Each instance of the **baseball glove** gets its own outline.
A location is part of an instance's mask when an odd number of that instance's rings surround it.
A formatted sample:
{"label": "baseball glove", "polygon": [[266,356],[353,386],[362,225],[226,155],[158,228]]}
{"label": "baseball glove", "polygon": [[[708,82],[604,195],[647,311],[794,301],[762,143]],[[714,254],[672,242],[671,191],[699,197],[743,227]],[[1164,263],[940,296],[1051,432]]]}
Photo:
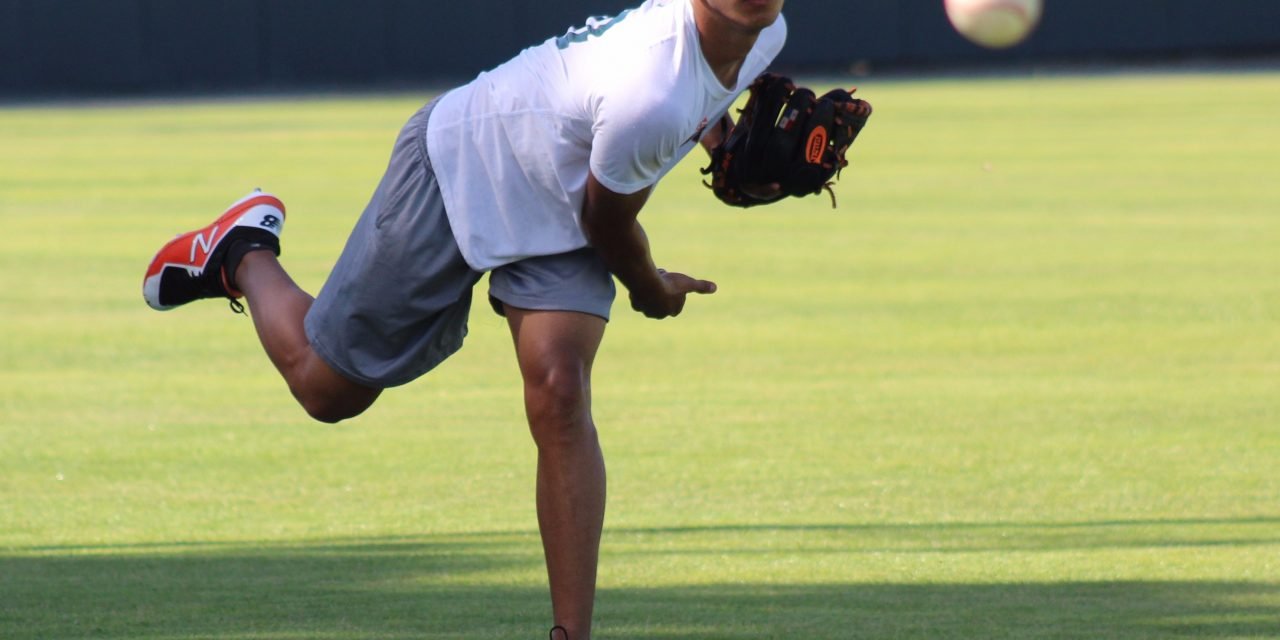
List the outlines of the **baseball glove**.
{"label": "baseball glove", "polygon": [[[835,89],[818,98],[811,89],[796,86],[788,77],[764,72],[749,87],[750,96],[737,122],[712,152],[711,164],[701,172],[711,176],[710,182],[703,181],[725,203],[743,208],[774,202],[788,196],[803,196],[827,190],[835,208],[835,198],[831,186],[848,163],[844,155],[865,125],[873,109],[866,101],[853,98],[850,91]],[[764,198],[746,192],[760,192],[752,186],[780,185],[780,191]]]}

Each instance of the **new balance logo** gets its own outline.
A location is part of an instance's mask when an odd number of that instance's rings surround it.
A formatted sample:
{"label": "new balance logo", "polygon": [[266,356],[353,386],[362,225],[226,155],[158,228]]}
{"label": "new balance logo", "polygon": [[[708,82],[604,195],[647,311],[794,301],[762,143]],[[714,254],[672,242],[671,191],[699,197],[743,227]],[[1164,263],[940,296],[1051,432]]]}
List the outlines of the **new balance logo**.
{"label": "new balance logo", "polygon": [[198,233],[194,236],[191,247],[190,260],[192,264],[196,263],[197,250],[202,250],[206,257],[210,252],[218,235],[218,227],[214,226],[210,231],[210,236],[206,239],[202,233]]}
{"label": "new balance logo", "polygon": [[261,226],[270,229],[279,229],[280,223],[281,223],[280,218],[274,215],[269,214],[262,217],[260,224]]}

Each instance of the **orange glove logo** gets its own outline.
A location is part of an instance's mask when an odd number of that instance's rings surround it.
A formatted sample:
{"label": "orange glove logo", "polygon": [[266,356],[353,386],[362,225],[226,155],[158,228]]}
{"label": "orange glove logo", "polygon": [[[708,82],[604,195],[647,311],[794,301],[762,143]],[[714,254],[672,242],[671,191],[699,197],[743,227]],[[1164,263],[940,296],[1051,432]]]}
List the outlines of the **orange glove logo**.
{"label": "orange glove logo", "polygon": [[828,143],[827,133],[825,129],[821,127],[816,127],[810,134],[806,144],[806,159],[808,163],[815,164],[821,164],[823,155]]}

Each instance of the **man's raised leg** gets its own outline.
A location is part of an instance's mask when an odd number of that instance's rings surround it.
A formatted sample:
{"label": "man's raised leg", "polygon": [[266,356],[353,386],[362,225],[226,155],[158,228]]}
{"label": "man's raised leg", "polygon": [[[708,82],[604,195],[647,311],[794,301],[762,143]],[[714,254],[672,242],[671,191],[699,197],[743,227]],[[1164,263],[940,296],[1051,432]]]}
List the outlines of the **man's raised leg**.
{"label": "man's raised leg", "polygon": [[234,203],[209,225],[173,238],[155,254],[144,275],[142,296],[148,305],[157,310],[166,311],[203,299],[229,299],[233,310],[244,311],[237,298],[248,298],[262,345],[303,407],[318,420],[333,422],[359,414],[374,401],[381,391],[360,385],[343,378],[317,356],[309,344],[302,323],[314,299],[295,284],[277,261],[285,215],[284,204],[273,195],[255,190]]}
{"label": "man's raised leg", "polygon": [[258,336],[268,356],[284,378],[295,398],[314,419],[331,423],[359,415],[375,401],[382,390],[357,384],[338,374],[311,348],[304,329],[304,319],[315,298],[297,286],[271,251],[254,251],[244,255],[235,273],[234,282],[245,295]]}

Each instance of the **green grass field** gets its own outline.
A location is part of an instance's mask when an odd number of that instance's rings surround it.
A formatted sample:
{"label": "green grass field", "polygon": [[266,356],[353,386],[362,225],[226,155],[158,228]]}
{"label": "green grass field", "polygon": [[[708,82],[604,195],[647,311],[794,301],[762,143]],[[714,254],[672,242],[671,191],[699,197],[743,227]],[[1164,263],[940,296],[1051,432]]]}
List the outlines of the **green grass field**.
{"label": "green grass field", "polygon": [[[596,622],[600,639],[1274,638],[1280,635],[1280,90],[1280,73],[865,81],[860,94],[878,107],[838,188],[838,211],[822,196],[742,212],[717,205],[689,161],[666,180],[643,215],[660,265],[718,281],[720,293],[693,301],[678,320],[648,322],[618,303],[596,371],[595,405],[611,476]],[[155,314],[140,299],[142,269],[163,240],[204,222],[255,185],[274,191],[290,206],[283,261],[307,289],[317,291],[382,170],[398,127],[425,95],[0,108],[0,639],[543,639],[550,620],[533,509],[533,448],[524,424],[506,323],[477,304],[467,348],[430,376],[388,394],[364,417],[335,427],[308,422],[259,350],[249,322],[215,302]]]}

